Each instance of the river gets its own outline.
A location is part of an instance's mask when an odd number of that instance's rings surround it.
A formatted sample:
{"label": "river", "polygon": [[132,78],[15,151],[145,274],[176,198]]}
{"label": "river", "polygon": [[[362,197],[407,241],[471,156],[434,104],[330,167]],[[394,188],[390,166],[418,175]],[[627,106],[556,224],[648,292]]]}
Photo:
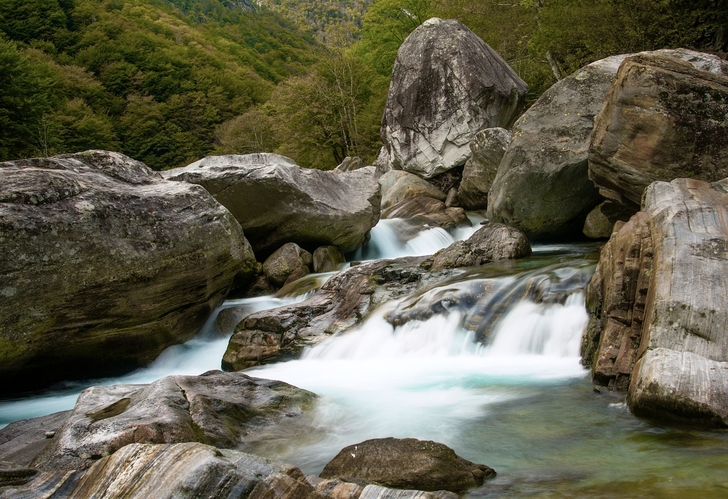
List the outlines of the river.
{"label": "river", "polygon": [[[419,296],[385,304],[359,326],[309,349],[297,360],[249,369],[249,375],[282,380],[317,393],[321,399],[312,416],[316,430],[305,435],[287,433],[284,429],[261,440],[255,452],[299,466],[306,473],[317,473],[343,447],[372,437],[413,437],[446,443],[464,458],[493,467],[499,475],[466,497],[700,497],[709,498],[728,497],[728,432],[665,426],[637,419],[629,413],[622,394],[595,392],[579,357],[581,337],[587,324],[583,290],[596,262],[598,247],[593,245],[536,246],[532,258],[487,265],[450,278]],[[80,389],[91,384],[146,383],[170,374],[197,374],[218,367],[228,339],[212,335],[213,317],[195,340],[166,350],[150,367],[123,377],[69,385],[63,389],[18,400],[0,401],[0,424],[71,408]],[[472,229],[451,233],[398,221],[382,221],[375,229],[368,245],[350,258],[363,259],[428,254],[472,233]],[[393,328],[384,318],[386,314],[417,301],[439,300],[446,305],[440,313]],[[305,294],[226,301],[222,308],[243,307],[250,312],[305,299]]]}

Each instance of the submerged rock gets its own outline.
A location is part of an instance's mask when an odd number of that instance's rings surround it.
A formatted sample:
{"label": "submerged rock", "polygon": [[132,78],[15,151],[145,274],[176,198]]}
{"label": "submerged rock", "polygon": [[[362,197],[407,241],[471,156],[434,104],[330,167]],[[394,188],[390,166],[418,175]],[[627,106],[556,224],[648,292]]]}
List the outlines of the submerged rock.
{"label": "submerged rock", "polygon": [[405,170],[425,178],[430,178],[451,168],[464,165],[470,154],[469,144],[476,132],[485,128],[510,126],[524,107],[527,86],[498,54],[459,21],[433,18],[425,22],[411,33],[400,48],[395,62],[381,129],[382,140],[388,151],[388,168]]}
{"label": "submerged rock", "polygon": [[588,289],[588,302],[591,318],[584,344],[584,359],[592,366],[595,382],[621,388],[628,386],[628,405],[636,415],[687,423],[728,426],[728,278],[728,179],[713,183],[687,179],[678,179],[669,183],[656,181],[645,190],[643,210],[616,231],[602,252],[599,265]]}
{"label": "submerged rock", "polygon": [[81,153],[0,163],[0,355],[1,392],[41,387],[63,379],[101,376],[146,365],[170,345],[190,339],[227,294],[236,274],[242,272],[251,277],[255,267],[255,258],[237,221],[200,186],[166,181],[143,164],[116,152],[90,151]]}
{"label": "submerged rock", "polygon": [[223,205],[229,210],[240,223],[256,254],[264,259],[285,243],[293,242],[311,252],[321,245],[335,245],[344,252],[354,250],[364,242],[368,232],[378,222],[380,207],[380,189],[377,181],[378,175],[375,167],[366,167],[340,173],[301,168],[290,159],[275,154],[260,153],[256,154],[207,157],[188,166],[163,172],[165,178],[202,185]]}
{"label": "submerged rock", "polygon": [[681,177],[715,181],[728,176],[728,64],[716,56],[684,50],[665,50],[637,55],[625,60],[596,121],[589,151],[589,175],[612,206],[604,213],[611,212],[611,221],[626,220],[639,210],[643,192],[650,183],[657,180],[669,181]]}
{"label": "submerged rock", "polygon": [[365,441],[345,448],[325,466],[320,475],[323,478],[335,478],[364,480],[388,487],[428,491],[447,490],[455,492],[462,492],[470,488],[483,484],[485,479],[495,476],[495,471],[487,466],[470,462],[456,455],[452,449],[442,444],[431,441],[423,441],[411,438],[401,439],[385,438]]}
{"label": "submerged rock", "polygon": [[282,382],[253,378],[241,373],[226,373],[212,371],[199,376],[174,376],[166,377],[148,385],[120,385],[92,387],[82,392],[71,415],[57,433],[50,444],[32,461],[32,467],[45,471],[74,470],[88,469],[95,461],[112,454],[132,443],[167,443],[200,442],[218,447],[242,449],[254,443],[273,427],[285,421],[299,420],[315,401],[316,395]]}

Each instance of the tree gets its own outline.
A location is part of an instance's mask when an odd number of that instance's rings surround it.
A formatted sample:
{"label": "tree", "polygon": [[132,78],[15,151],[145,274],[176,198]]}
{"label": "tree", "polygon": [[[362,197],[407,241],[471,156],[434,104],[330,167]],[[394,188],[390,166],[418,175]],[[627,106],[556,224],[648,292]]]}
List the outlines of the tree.
{"label": "tree", "polygon": [[353,49],[358,56],[380,74],[390,77],[398,49],[411,32],[435,13],[433,0],[376,0],[370,7],[363,18],[361,41]]}
{"label": "tree", "polygon": [[48,95],[52,83],[30,65],[27,57],[21,54],[15,43],[4,39],[0,35],[0,159],[5,160],[35,155],[37,151],[35,140],[44,115],[50,109]]}

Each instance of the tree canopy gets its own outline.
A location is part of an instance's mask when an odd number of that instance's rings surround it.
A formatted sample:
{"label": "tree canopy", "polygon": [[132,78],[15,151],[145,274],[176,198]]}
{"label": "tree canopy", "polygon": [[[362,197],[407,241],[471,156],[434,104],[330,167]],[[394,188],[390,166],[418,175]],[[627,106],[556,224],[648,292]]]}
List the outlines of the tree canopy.
{"label": "tree canopy", "polygon": [[459,19],[498,52],[528,84],[531,102],[558,79],[588,63],[613,54],[680,46],[720,52],[728,51],[728,8],[723,0],[503,0],[494,1],[469,0],[0,0],[0,160],[100,148],[119,150],[157,169],[181,166],[212,153],[276,152],[289,155],[304,167],[333,168],[347,155],[357,155],[372,163],[379,149],[379,128],[395,57],[402,42],[421,23],[433,16]]}

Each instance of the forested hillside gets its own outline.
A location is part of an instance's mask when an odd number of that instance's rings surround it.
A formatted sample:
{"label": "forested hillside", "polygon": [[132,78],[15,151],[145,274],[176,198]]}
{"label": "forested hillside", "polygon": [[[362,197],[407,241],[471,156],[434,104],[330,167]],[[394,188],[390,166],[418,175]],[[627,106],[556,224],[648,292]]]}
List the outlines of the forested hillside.
{"label": "forested hillside", "polygon": [[728,7],[723,0],[500,0],[496,3],[471,0],[128,0],[0,0],[0,160],[98,148],[119,150],[158,169],[184,165],[208,154],[273,151],[293,157],[302,166],[331,169],[347,155],[357,155],[372,163],[379,148],[379,127],[394,59],[401,43],[411,31],[431,16],[459,19],[498,51],[529,85],[531,102],[559,78],[592,61],[612,54],[679,46],[722,52],[728,50]]}
{"label": "forested hillside", "polygon": [[168,1],[74,0],[0,0],[0,159],[100,148],[119,150],[156,168],[182,165],[214,151],[216,126],[267,100],[276,84],[309,66],[318,47],[314,40],[297,33],[291,25],[273,13],[251,11],[246,2],[172,0]]}

